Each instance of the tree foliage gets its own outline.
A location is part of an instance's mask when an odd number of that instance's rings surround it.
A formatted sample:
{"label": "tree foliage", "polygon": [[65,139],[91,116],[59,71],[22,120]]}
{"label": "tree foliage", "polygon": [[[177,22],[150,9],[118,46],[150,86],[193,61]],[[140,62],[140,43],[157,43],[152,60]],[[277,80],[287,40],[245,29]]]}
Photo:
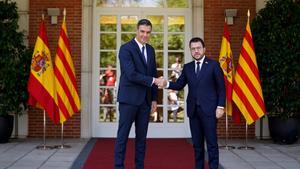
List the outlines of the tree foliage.
{"label": "tree foliage", "polygon": [[262,81],[263,92],[267,110],[270,116],[278,116],[286,118],[291,117],[299,116],[300,98],[299,88],[300,86],[300,79],[299,75],[300,69],[300,15],[300,0],[268,0],[265,8],[259,11],[257,16],[252,23],[252,28],[253,36],[260,73]]}
{"label": "tree foliage", "polygon": [[22,32],[18,32],[18,20],[19,16],[17,12],[17,8],[16,3],[9,0],[0,1],[0,115],[6,115],[9,113],[19,113],[26,104],[27,98],[27,88],[26,90],[28,76],[30,68],[31,52],[24,44],[24,35]]}

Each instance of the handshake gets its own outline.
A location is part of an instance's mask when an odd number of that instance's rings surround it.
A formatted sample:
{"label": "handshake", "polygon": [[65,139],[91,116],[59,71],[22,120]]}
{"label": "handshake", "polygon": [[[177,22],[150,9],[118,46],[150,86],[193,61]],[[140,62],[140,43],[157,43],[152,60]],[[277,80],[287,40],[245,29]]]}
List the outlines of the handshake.
{"label": "handshake", "polygon": [[162,89],[166,87],[167,85],[167,80],[165,79],[161,76],[162,77],[157,78],[156,77],[154,81],[155,85],[157,85],[159,89]]}

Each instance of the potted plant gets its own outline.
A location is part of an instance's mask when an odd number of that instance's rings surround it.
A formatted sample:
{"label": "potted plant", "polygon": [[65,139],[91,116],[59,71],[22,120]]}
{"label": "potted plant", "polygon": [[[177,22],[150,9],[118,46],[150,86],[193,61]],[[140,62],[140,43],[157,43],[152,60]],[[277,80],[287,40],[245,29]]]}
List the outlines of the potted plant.
{"label": "potted plant", "polygon": [[31,51],[24,44],[24,35],[22,32],[18,32],[18,16],[16,3],[8,0],[3,0],[5,1],[0,1],[0,143],[7,142],[10,136],[13,129],[13,118],[12,114],[17,114],[21,112],[26,108],[27,95],[27,81],[30,69],[31,55]]}
{"label": "potted plant", "polygon": [[300,99],[299,87],[300,85],[300,30],[300,0],[269,0],[266,4],[265,8],[260,10],[255,18],[252,22],[252,29],[254,42],[257,58],[262,83],[263,91],[269,122],[270,134],[274,141],[278,143],[284,143],[289,144],[297,141],[299,135]]}

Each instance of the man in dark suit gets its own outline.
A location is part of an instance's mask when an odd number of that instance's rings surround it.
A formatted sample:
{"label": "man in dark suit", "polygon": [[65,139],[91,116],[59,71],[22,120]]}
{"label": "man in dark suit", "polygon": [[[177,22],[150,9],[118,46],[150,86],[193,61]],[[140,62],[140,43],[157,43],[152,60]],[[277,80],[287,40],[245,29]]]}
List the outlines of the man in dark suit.
{"label": "man in dark suit", "polygon": [[119,112],[119,123],[117,137],[115,145],[114,165],[115,169],[123,169],[127,143],[130,130],[134,121],[135,123],[135,161],[136,169],[143,169],[144,167],[145,150],[146,144],[146,138],[150,114],[150,111],[156,111],[157,105],[157,87],[155,84],[162,80],[156,78],[157,74],[155,55],[154,47],[146,43],[149,39],[152,28],[152,25],[150,21],[146,19],[141,19],[137,25],[136,37],[120,47],[119,56],[121,73],[118,92]]}
{"label": "man in dark suit", "polygon": [[189,118],[190,126],[195,156],[195,163],[196,169],[204,169],[204,139],[206,140],[209,160],[210,169],[217,169],[219,164],[219,154],[217,140],[217,119],[223,116],[225,103],[225,87],[223,73],[218,62],[210,59],[205,56],[205,46],[204,42],[201,38],[195,37],[190,40],[189,45],[192,56],[195,60],[184,65],[181,75],[176,82],[167,82],[166,80],[161,84],[159,84],[160,87],[164,87],[175,90],[180,90],[184,88],[187,83],[188,86],[187,106],[187,114]]}

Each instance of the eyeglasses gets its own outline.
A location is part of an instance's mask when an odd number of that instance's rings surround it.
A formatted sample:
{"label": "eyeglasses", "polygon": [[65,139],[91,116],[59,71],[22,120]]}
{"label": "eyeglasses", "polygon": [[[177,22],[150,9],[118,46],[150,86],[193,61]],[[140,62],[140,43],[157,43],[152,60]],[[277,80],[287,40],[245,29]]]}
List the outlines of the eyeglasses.
{"label": "eyeglasses", "polygon": [[194,47],[196,48],[191,48],[191,51],[195,52],[193,51],[199,51],[203,48],[201,47]]}

